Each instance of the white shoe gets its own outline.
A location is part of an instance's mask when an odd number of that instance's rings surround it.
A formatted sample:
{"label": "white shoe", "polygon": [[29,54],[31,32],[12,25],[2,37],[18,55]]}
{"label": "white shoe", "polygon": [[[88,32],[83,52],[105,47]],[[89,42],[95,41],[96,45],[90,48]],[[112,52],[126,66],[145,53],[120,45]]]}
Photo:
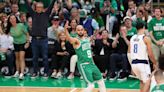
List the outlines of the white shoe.
{"label": "white shoe", "polygon": [[83,80],[83,78],[84,77],[80,76],[80,79]]}
{"label": "white shoe", "polygon": [[51,75],[52,78],[55,78],[57,74],[56,72],[53,72]]}
{"label": "white shoe", "polygon": [[74,77],[75,76],[71,74],[66,78],[69,79],[73,79]]}
{"label": "white shoe", "polygon": [[61,78],[62,76],[61,72],[58,72],[56,76],[56,78]]}
{"label": "white shoe", "polygon": [[19,72],[17,70],[13,76],[14,78],[15,76],[15,78],[19,76]]}
{"label": "white shoe", "polygon": [[20,73],[19,78],[21,80],[25,79],[24,78],[24,74],[22,73]]}

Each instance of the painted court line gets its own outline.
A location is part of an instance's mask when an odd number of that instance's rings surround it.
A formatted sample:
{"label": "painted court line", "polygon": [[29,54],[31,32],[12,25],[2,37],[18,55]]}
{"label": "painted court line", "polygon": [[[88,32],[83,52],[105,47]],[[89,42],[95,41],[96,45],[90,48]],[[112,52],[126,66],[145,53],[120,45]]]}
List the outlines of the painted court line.
{"label": "painted court line", "polygon": [[70,92],[74,92],[77,88],[75,88],[70,91]]}
{"label": "painted court line", "polygon": [[[63,89],[71,89],[71,87],[38,87],[24,86],[0,86],[0,88],[35,88],[33,89],[37,88],[40,89],[38,88],[47,89],[47,88],[52,89],[60,88]],[[108,91],[108,89],[111,90],[125,90],[138,91],[140,89],[128,89],[114,88],[107,88]],[[76,87],[76,91],[78,89],[85,89],[83,88],[82,88],[78,87],[80,88]],[[73,89],[75,89],[74,87]],[[95,89],[97,89],[96,87]]]}

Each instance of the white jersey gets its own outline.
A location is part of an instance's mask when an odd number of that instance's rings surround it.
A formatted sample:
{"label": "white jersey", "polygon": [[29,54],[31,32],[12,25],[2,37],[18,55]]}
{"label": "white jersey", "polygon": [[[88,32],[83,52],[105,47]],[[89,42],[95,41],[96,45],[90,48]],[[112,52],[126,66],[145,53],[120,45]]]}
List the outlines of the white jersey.
{"label": "white jersey", "polygon": [[133,60],[137,60],[135,59],[140,60],[150,60],[148,58],[147,47],[144,41],[144,38],[145,34],[141,34],[143,35],[136,35],[132,36],[131,40],[130,38],[130,44],[131,48],[130,51],[132,61]]}

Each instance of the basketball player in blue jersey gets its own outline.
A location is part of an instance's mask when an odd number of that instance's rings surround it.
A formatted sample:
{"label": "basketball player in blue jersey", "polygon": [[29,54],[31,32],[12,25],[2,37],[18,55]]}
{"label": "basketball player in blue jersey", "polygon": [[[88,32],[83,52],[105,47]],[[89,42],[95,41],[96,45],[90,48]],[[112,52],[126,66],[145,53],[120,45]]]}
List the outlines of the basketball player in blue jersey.
{"label": "basketball player in blue jersey", "polygon": [[140,81],[140,92],[143,92],[143,87],[144,87],[146,82],[150,77],[151,72],[150,68],[149,59],[149,57],[152,62],[154,67],[156,67],[156,61],[152,51],[151,45],[151,41],[149,37],[148,37],[144,34],[145,32],[144,23],[142,22],[138,22],[136,26],[137,30],[138,31],[136,35],[132,36],[131,40],[130,38],[130,43],[128,51],[130,54],[130,56],[132,60],[131,65],[133,71],[137,77]]}

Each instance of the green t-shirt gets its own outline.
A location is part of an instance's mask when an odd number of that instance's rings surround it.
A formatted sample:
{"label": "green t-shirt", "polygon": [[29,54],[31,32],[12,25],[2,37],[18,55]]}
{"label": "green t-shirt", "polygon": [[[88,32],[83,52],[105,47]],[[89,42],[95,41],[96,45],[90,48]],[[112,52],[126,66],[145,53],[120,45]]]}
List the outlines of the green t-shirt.
{"label": "green t-shirt", "polygon": [[158,19],[154,18],[149,22],[148,27],[149,32],[150,31],[153,31],[153,35],[156,40],[159,40],[164,38],[164,18],[160,19],[162,20],[156,20]]}
{"label": "green t-shirt", "polygon": [[78,34],[76,33],[70,32],[70,36],[74,38],[78,37]]}
{"label": "green t-shirt", "polygon": [[134,27],[131,28],[131,29],[127,31],[127,36],[132,36],[136,34],[137,34],[137,29]]}
{"label": "green t-shirt", "polygon": [[82,39],[78,38],[80,42],[80,46],[76,49],[75,50],[76,53],[78,57],[78,61],[77,64],[85,63],[88,62],[93,64],[92,54],[91,50],[91,46],[90,42],[88,38]]}
{"label": "green t-shirt", "polygon": [[10,32],[12,37],[13,37],[14,41],[14,44],[22,44],[26,43],[26,37],[27,29],[22,23],[18,23],[15,28],[13,27],[10,28]]}
{"label": "green t-shirt", "polygon": [[164,84],[156,86],[152,89],[152,91],[150,92],[164,92]]}
{"label": "green t-shirt", "polygon": [[104,26],[104,22],[101,16],[99,16],[99,17],[95,19],[98,23],[100,28]]}

